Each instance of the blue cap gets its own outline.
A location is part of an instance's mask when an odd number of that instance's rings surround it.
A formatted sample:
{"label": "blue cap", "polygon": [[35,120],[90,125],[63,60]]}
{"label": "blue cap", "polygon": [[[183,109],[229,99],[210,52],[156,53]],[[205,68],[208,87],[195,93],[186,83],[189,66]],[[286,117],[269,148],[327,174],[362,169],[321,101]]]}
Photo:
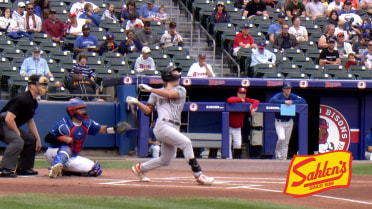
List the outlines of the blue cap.
{"label": "blue cap", "polygon": [[244,23],[241,28],[249,28],[249,24],[248,23]]}
{"label": "blue cap", "polygon": [[362,36],[362,38],[366,38],[370,39],[370,34],[365,32],[364,32]]}
{"label": "blue cap", "polygon": [[109,32],[106,36],[106,40],[109,39],[114,39],[114,34],[110,33]]}
{"label": "blue cap", "polygon": [[259,42],[258,44],[258,48],[265,48],[266,47],[266,43],[262,41],[263,42]]}
{"label": "blue cap", "polygon": [[371,24],[367,23],[365,25],[364,24],[362,28],[363,30],[366,29],[371,29]]}
{"label": "blue cap", "polygon": [[292,88],[292,86],[290,82],[284,82],[282,88],[285,89]]}

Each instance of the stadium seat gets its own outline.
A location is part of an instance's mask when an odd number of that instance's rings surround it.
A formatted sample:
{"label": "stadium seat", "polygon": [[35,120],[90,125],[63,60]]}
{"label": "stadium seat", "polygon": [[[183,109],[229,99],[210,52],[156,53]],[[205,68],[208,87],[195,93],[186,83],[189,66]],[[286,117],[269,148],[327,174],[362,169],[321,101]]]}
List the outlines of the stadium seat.
{"label": "stadium seat", "polygon": [[17,41],[16,45],[16,49],[17,48],[23,51],[24,54],[27,50],[34,48],[32,47],[36,46],[36,43],[32,41],[29,41],[28,37],[27,39],[24,39]]}
{"label": "stadium seat", "polygon": [[356,76],[351,73],[346,72],[342,71],[343,72],[340,72],[333,74],[333,78],[336,79],[341,79],[346,80],[344,79],[351,80],[356,80]]}
{"label": "stadium seat", "polygon": [[313,60],[309,57],[305,56],[295,56],[297,57],[293,57],[292,63],[296,64],[297,65],[301,68],[302,68],[302,66],[307,64],[311,64],[315,65],[314,64]]}
{"label": "stadium seat", "polygon": [[44,42],[50,42],[52,41],[50,37],[47,34],[43,33],[32,33],[33,41],[38,45],[39,45]]}
{"label": "stadium seat", "polygon": [[175,55],[185,55],[185,56],[189,54],[189,52],[187,48],[183,47],[175,46],[170,46],[172,47],[168,47],[164,49],[164,53],[169,55],[171,58]]}
{"label": "stadium seat", "polygon": [[13,58],[18,57],[24,57],[24,52],[23,54],[22,50],[15,48],[5,48],[2,53],[4,57],[5,57],[11,61],[12,61]]}
{"label": "stadium seat", "polygon": [[291,78],[292,79],[309,79],[309,77],[306,73],[300,72],[290,72],[292,73],[288,73],[286,77],[287,79]]}
{"label": "stadium seat", "polygon": [[263,76],[263,78],[278,78],[283,79],[284,77],[284,75],[280,73],[276,72],[267,72],[269,73],[265,73]]}
{"label": "stadium seat", "polygon": [[357,77],[357,79],[372,79],[371,70],[368,70],[365,66],[355,65],[354,65],[349,67],[348,71]]}
{"label": "stadium seat", "polygon": [[279,64],[278,67],[278,72],[283,73],[281,74],[296,73],[300,72],[300,68],[296,64],[292,63],[282,63],[284,64]]}
{"label": "stadium seat", "polygon": [[250,76],[257,77],[261,77],[265,74],[270,73],[277,73],[277,71],[276,67],[271,64],[258,64],[253,67],[250,69],[254,71],[247,74]]}
{"label": "stadium seat", "polygon": [[61,45],[60,47],[59,43],[53,42],[43,42],[40,44],[40,48],[44,51],[49,55],[50,52],[55,51],[59,51],[57,52],[61,51]]}

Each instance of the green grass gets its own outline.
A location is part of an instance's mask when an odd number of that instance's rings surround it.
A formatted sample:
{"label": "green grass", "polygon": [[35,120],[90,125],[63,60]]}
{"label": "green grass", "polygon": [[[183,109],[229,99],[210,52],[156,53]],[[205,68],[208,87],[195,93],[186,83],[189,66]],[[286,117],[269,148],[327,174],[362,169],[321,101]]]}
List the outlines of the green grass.
{"label": "green grass", "polygon": [[372,175],[372,163],[360,163],[356,164],[352,164],[352,174],[355,175]]}
{"label": "green grass", "polygon": [[62,195],[40,194],[12,194],[0,196],[0,209],[23,209],[27,208],[48,209],[63,209],[67,208],[80,209],[120,209],[124,208],[131,209],[194,209],[224,209],[228,208],[241,209],[284,209],[288,208],[295,209],[305,209],[305,207],[298,207],[290,205],[278,204],[259,201],[252,201],[233,198],[206,198],[184,197],[124,197],[102,196]]}

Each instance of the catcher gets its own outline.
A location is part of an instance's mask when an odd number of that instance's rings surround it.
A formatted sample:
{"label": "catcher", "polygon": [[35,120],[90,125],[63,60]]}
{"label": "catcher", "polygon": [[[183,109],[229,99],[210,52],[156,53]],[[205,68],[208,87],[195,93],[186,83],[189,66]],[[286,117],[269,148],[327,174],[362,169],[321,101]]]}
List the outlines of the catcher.
{"label": "catcher", "polygon": [[46,136],[44,140],[52,145],[46,150],[44,155],[51,166],[49,174],[49,178],[55,178],[63,172],[64,174],[96,177],[102,175],[102,169],[99,163],[78,155],[83,147],[87,135],[95,135],[99,133],[104,134],[113,134],[115,133],[122,134],[132,127],[126,122],[119,122],[115,127],[100,124],[89,118],[86,110],[87,104],[83,101],[79,99],[71,99],[67,105],[67,110],[68,116],[63,117],[62,119],[55,123]]}

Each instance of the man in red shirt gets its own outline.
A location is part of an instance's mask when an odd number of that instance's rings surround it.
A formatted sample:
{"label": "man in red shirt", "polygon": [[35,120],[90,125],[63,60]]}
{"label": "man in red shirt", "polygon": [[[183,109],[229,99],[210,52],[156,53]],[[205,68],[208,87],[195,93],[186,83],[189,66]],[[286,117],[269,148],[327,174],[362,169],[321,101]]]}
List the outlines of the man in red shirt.
{"label": "man in red shirt", "polygon": [[236,56],[240,48],[256,48],[257,46],[254,42],[254,40],[252,36],[248,34],[249,32],[249,26],[246,22],[242,27],[242,31],[240,33],[236,34],[236,36],[233,43],[233,55]]}
{"label": "man in red shirt", "polygon": [[50,36],[53,41],[59,43],[62,41],[62,37],[64,36],[64,24],[61,20],[57,19],[56,14],[56,10],[52,9],[51,9],[49,13],[49,18],[44,20],[43,24],[42,25],[42,30],[49,36]]}
{"label": "man in red shirt", "polygon": [[[233,144],[234,154],[234,158],[241,158],[241,145],[242,141],[241,132],[241,128],[242,128],[246,112],[230,112],[229,115],[229,133],[230,145]],[[259,103],[259,101],[255,99],[251,99],[246,97],[247,90],[242,87],[238,89],[238,91],[237,96],[233,96],[228,98],[227,101],[229,104],[242,103],[251,103],[250,108],[252,117],[253,116],[254,116],[257,109],[257,107]],[[229,158],[232,158],[231,147],[229,150]]]}

